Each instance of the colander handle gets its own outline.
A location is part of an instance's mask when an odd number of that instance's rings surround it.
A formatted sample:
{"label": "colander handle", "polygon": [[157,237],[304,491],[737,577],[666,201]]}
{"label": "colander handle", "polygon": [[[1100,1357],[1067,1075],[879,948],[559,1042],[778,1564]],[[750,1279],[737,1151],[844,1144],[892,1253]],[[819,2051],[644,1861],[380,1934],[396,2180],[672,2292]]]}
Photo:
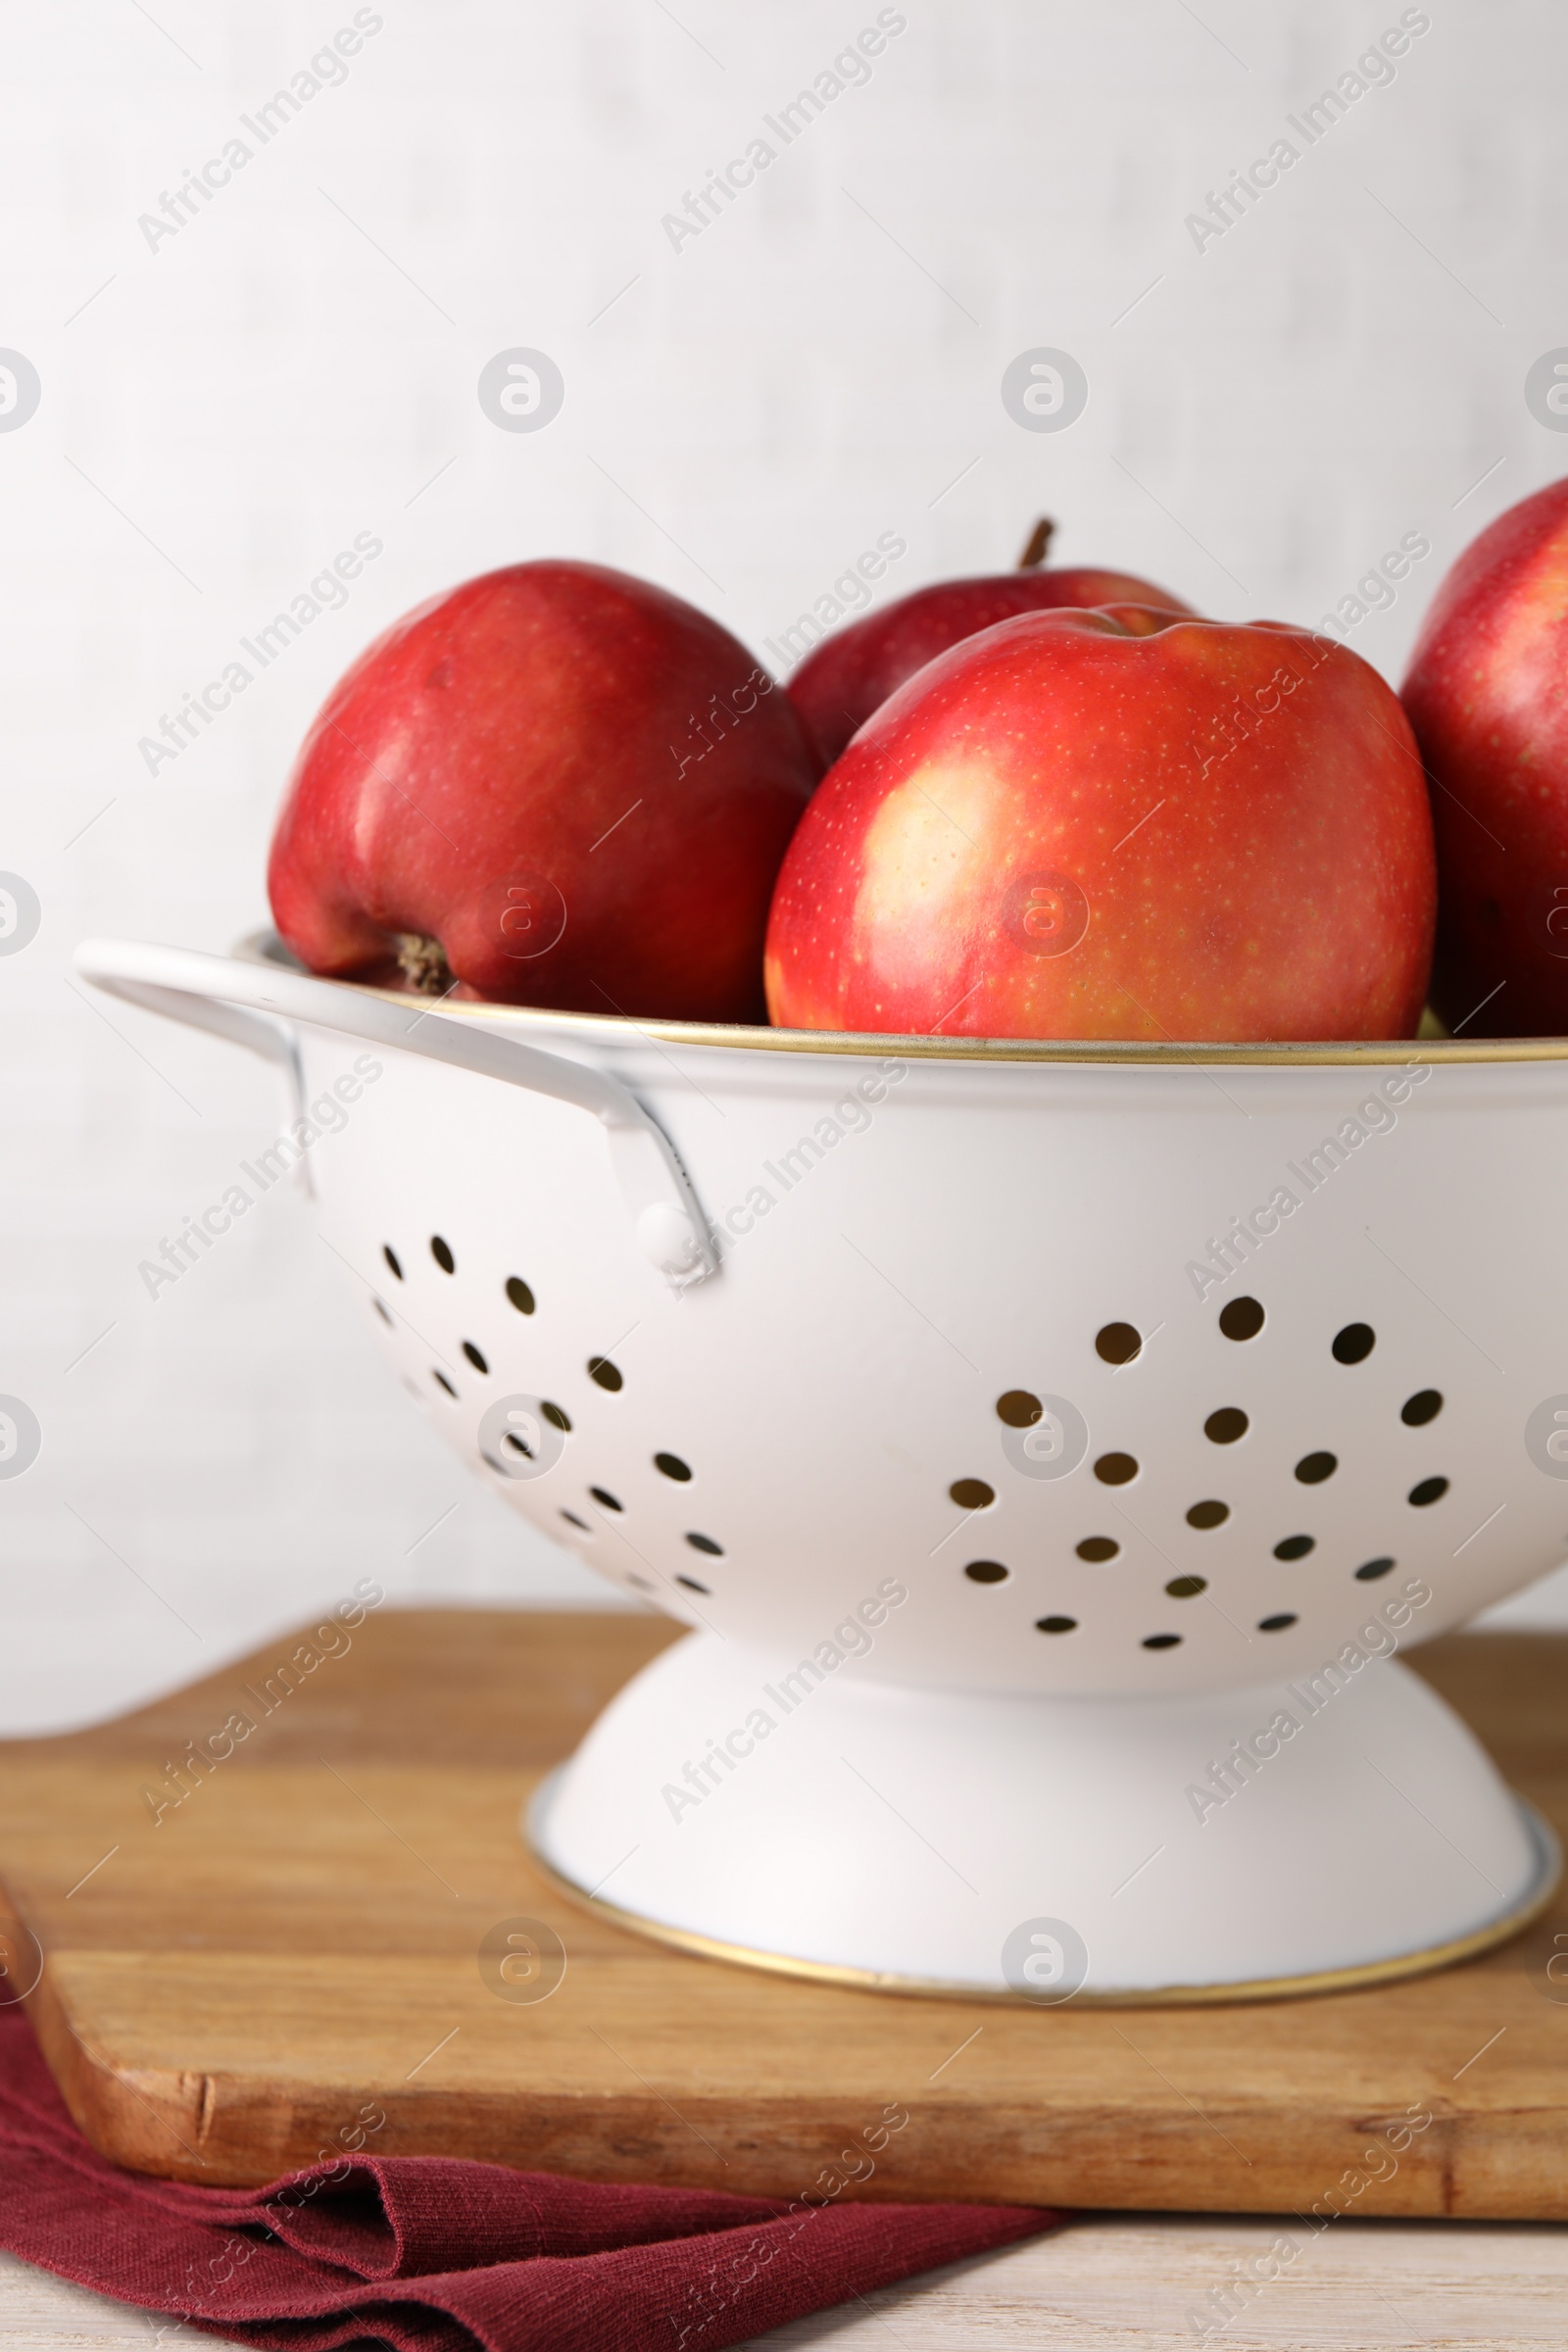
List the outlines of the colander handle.
{"label": "colander handle", "polygon": [[689,1178],[668,1137],[625,1085],[602,1070],[442,1012],[434,1005],[411,1014],[400,1004],[330,980],[191,951],[132,942],[90,940],[76,950],[75,968],[89,982],[114,996],[224,1037],[282,1064],[298,1085],[296,1049],[273,1015],[466,1069],[577,1106],[597,1116],[607,1131],[615,1178],[632,1218],[639,1250],[678,1293],[716,1271],[717,1255]]}

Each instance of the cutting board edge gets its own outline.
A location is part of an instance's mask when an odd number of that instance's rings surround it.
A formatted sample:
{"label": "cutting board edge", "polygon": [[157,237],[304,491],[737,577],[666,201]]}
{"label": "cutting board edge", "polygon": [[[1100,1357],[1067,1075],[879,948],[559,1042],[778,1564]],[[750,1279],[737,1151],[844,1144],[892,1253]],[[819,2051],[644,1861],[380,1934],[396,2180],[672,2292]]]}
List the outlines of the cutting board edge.
{"label": "cutting board edge", "polygon": [[[1097,2112],[1093,2099],[1052,2109],[1039,2103],[983,2109],[984,2137],[956,2165],[939,2144],[959,2118],[910,2103],[935,2151],[886,2166],[882,2178],[844,2186],[845,2198],[956,2197],[1134,2210],[1290,2213],[1302,2203],[1301,2179],[1337,2182],[1371,2127],[1348,2103],[1314,2105],[1310,2095],[1286,2115],[1262,2097],[1250,2107],[1208,2096],[1209,2112],[1261,2155],[1250,2173],[1238,2156],[1215,2168],[1206,2147],[1207,2118],[1142,2110],[1142,2148],[1129,2151],[1126,2110]],[[129,2169],[215,2185],[254,2185],[317,2160],[325,2114],[335,2126],[360,2094],[340,2080],[295,2081],[277,2069],[264,2085],[273,2109],[270,2130],[258,2134],[259,2085],[238,2070],[125,2063],[94,2017],[74,2011],[60,1972],[47,1963],[27,2005],[73,2119],[101,2155]],[[547,2166],[587,2179],[661,2180],[800,2196],[838,2136],[864,2118],[834,2119],[834,2097],[803,2091],[800,2113],[778,2098],[750,2102],[742,2127],[754,2141],[770,2134],[775,2145],[747,2152],[745,2168],[699,2152],[653,2101],[616,2094],[609,2125],[606,2094],[440,2092],[410,2092],[407,2124],[371,2144],[391,2153],[467,2154],[519,2169]],[[1476,2110],[1434,2100],[1434,2130],[1396,2177],[1352,2205],[1357,2216],[1511,2221],[1568,2219],[1568,2089],[1563,2104]],[[710,2119],[701,2094],[677,2094],[693,2122],[722,2140],[738,2127],[734,2107]],[[0,1927],[25,1928],[25,1914],[0,1885]],[[253,2153],[246,2161],[230,2145],[234,2132],[248,2130]],[[1289,2144],[1289,2165],[1268,2156],[1268,2134]],[[802,2170],[754,2175],[752,2167],[798,2163]],[[454,2121],[437,2132],[443,2099]],[[805,2133],[819,2151],[807,2159]]]}

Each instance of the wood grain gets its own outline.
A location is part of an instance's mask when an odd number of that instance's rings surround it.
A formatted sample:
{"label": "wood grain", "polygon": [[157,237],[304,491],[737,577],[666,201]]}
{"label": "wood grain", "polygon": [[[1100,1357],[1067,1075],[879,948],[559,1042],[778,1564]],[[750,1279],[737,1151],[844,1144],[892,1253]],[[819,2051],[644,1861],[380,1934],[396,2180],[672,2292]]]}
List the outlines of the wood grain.
{"label": "wood grain", "polygon": [[[1234,2279],[1264,2258],[1280,2227],[1275,2221],[1167,2216],[1082,2216],[1051,2235],[877,2292],[753,2339],[757,2352],[974,2352],[981,2346],[1047,2352],[1192,2352],[1197,2339],[1188,2313],[1207,2317],[1209,2295],[1230,2285],[1238,2311],[1217,2340],[1225,2352],[1561,2352],[1568,2278],[1568,2238],[1534,2225],[1348,2224],[1329,2233],[1250,2299],[1234,2292]],[[0,2345],[12,2352],[149,2352],[149,2315],[0,2255]],[[181,2344],[221,2340],[186,2326],[178,2331]]]}
{"label": "wood grain", "polygon": [[[29,2005],[74,2115],[100,2148],[134,2168],[211,2182],[258,2182],[366,2130],[378,2151],[460,2153],[602,2179],[667,2180],[798,2196],[894,2103],[910,2117],[852,2195],[993,2198],[1117,2207],[1272,2212],[1311,2207],[1354,2169],[1382,2121],[1414,2108],[1433,2117],[1388,2177],[1349,2200],[1357,2216],[1568,2217],[1568,2018],[1544,1971],[1565,1914],[1470,1965],[1397,1985],[1305,2001],[1200,2010],[1039,2011],[892,1997],[801,1984],[687,1957],[625,1933],[549,1887],[526,1856],[515,1828],[525,1793],[624,1678],[673,1637],[664,1621],[634,1616],[422,1611],[372,1615],[156,1827],[140,1790],[266,1683],[293,1638],[163,1703],[85,1735],[0,1744],[0,1861],[15,1966],[35,1935],[47,1960]],[[1470,1718],[1514,1783],[1568,1831],[1568,1637],[1450,1637],[1414,1660]],[[549,2001],[520,2006],[488,1990],[476,1955],[487,1930],[519,1916],[545,1921],[567,1946],[566,1978]]]}

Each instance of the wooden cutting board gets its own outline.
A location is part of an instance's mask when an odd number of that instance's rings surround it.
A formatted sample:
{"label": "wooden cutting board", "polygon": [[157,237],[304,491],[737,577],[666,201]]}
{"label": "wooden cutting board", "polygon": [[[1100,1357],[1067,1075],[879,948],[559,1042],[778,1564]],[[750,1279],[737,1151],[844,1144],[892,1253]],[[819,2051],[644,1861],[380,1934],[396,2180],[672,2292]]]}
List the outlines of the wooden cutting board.
{"label": "wooden cutting board", "polygon": [[[133,2168],[212,2183],[256,2183],[336,2147],[463,2155],[595,2178],[712,2184],[750,2192],[1017,2200],[1103,2207],[1568,2218],[1568,1998],[1545,1965],[1568,1941],[1568,1907],[1478,1962],[1383,1988],[1293,2002],[1214,2008],[1042,2011],[840,1990],[689,1957],[623,1932],[546,1884],[517,1838],[523,1796],[622,1681],[674,1636],[654,1617],[444,1610],[376,1613],[285,1691],[292,1639],[123,1721],[74,1737],[0,1742],[0,1869],[5,1983],[24,1990],[46,2053],[78,2121],[98,2148]],[[1453,1636],[1413,1658],[1479,1730],[1511,1781],[1568,1835],[1568,1637]],[[565,1945],[566,1975],[547,2001],[519,2001],[492,1988],[516,1921],[541,1920]],[[188,1740],[208,1746],[236,1708],[258,1719],[256,1731],[155,1820],[144,1788],[168,1798]],[[1414,2135],[1392,2119],[1430,2116]]]}

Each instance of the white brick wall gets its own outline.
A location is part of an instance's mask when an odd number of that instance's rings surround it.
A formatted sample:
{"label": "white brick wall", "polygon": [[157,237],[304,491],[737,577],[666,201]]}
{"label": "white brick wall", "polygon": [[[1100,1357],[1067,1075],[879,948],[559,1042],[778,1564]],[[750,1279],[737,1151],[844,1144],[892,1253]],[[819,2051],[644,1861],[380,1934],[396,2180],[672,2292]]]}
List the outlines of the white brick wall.
{"label": "white brick wall", "polygon": [[[466,1479],[391,1386],[296,1201],[280,1194],[156,1305],[136,1283],[136,1261],[275,1126],[270,1076],[225,1049],[70,992],[68,954],[91,930],[220,947],[264,916],[264,850],[289,753],[334,674],[372,631],[440,583],[546,551],[595,557],[659,577],[760,644],[884,528],[909,539],[890,594],[946,571],[1009,563],[1038,510],[1060,518],[1059,557],[1144,570],[1215,612],[1315,618],[1405,529],[1427,530],[1435,557],[1354,642],[1396,677],[1425,594],[1473,529],[1568,461],[1520,397],[1528,363],[1568,336],[1561,276],[1567,21],[1552,0],[1435,1],[1392,86],[1373,89],[1232,230],[1198,252],[1183,219],[1400,15],[1366,0],[899,0],[908,28],[714,223],[674,253],[660,220],[878,14],[873,0],[578,0],[564,7],[389,0],[342,86],[322,90],[180,232],[150,251],[136,221],[353,17],[353,7],[84,0],[0,15],[5,295],[0,336],[41,371],[39,413],[0,444],[1,865],[28,876],[45,907],[37,941],[0,965],[6,1167],[0,1237],[0,1383],[40,1414],[46,1450],[24,1479],[0,1484],[0,1725],[22,1728],[102,1711],[202,1670],[372,1572],[400,1594],[610,1597]],[[195,746],[149,777],[136,743],[361,528],[386,543],[344,611],[323,616]],[[1001,370],[1029,345],[1063,346],[1088,369],[1089,410],[1060,436],[1022,432],[1001,407]],[[516,343],[551,352],[568,387],[561,417],[537,436],[496,431],[474,399],[483,361]]]}

